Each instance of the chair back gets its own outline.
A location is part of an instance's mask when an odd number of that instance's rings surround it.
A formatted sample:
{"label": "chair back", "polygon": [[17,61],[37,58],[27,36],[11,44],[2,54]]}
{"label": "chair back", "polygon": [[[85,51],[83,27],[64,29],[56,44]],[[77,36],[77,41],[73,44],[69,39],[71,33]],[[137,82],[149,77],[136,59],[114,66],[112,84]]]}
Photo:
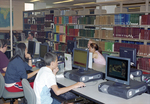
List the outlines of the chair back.
{"label": "chair back", "polygon": [[4,78],[0,72],[0,99],[2,97],[4,89],[5,84],[4,79]]}
{"label": "chair back", "polygon": [[24,95],[28,103],[29,104],[36,104],[36,96],[34,91],[31,87],[27,79],[23,79],[22,82],[23,89]]}

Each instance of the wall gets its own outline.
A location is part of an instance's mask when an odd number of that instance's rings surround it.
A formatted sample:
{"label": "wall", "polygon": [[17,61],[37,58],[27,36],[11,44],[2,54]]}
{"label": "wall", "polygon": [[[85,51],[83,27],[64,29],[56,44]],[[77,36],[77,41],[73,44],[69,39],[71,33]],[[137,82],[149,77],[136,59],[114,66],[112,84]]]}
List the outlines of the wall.
{"label": "wall", "polygon": [[[13,30],[23,30],[23,16],[24,6],[24,2],[22,1],[16,1],[12,0],[13,2],[12,1],[13,13],[13,19],[14,25],[13,26]],[[3,8],[9,8],[10,6],[10,0],[0,0],[0,7]],[[10,27],[5,27],[7,28],[0,28],[0,30],[10,30]]]}

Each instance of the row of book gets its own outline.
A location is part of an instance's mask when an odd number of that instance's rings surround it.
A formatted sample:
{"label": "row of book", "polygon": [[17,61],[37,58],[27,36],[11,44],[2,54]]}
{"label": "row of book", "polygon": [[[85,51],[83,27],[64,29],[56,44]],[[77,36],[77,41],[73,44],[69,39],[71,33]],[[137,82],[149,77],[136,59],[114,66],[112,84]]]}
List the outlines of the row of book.
{"label": "row of book", "polygon": [[119,52],[119,48],[121,47],[125,47],[134,48],[137,50],[137,55],[142,56],[149,56],[150,54],[150,45],[143,45],[133,44],[123,43],[119,43],[115,42],[114,45],[114,51]]}
{"label": "row of book", "polygon": [[66,35],[58,34],[53,34],[53,40],[59,42],[64,42],[65,44],[66,40]]}
{"label": "row of book", "polygon": [[115,14],[114,17],[115,25],[139,25],[140,17],[142,14]]}
{"label": "row of book", "polygon": [[115,26],[114,25],[113,30],[114,37],[129,38],[135,38],[140,39],[141,28],[133,27],[123,27],[119,26]]}
{"label": "row of book", "polygon": [[141,25],[150,25],[150,14],[146,15],[142,15],[141,20]]}
{"label": "row of book", "polygon": [[79,39],[78,42],[78,47],[87,48],[88,40],[86,39]]}
{"label": "row of book", "polygon": [[54,24],[77,24],[79,22],[77,22],[79,17],[81,16],[55,16],[54,19]]}
{"label": "row of book", "polygon": [[53,21],[54,15],[55,14],[49,14],[45,15],[45,21]]}
{"label": "row of book", "polygon": [[102,50],[103,51],[114,52],[114,42],[112,42],[100,41],[98,44],[99,46]]}
{"label": "row of book", "polygon": [[138,70],[139,69],[141,69],[146,71],[150,71],[150,58],[139,58],[137,61]]}
{"label": "row of book", "polygon": [[104,15],[102,16],[96,16],[95,25],[114,25],[114,15]]}
{"label": "row of book", "polygon": [[37,30],[44,31],[44,25],[29,25],[31,26],[30,29],[36,31],[36,30],[39,31]]}
{"label": "row of book", "polygon": [[79,17],[78,19],[78,23],[76,24],[96,24],[94,22],[96,18],[96,16],[86,16],[84,17]]}
{"label": "row of book", "polygon": [[67,48],[66,44],[56,43],[54,43],[54,48],[52,48],[56,51],[64,51],[65,53],[66,49],[66,46]]}
{"label": "row of book", "polygon": [[138,14],[114,14],[116,15],[111,15],[95,16],[87,16],[83,17],[79,16],[55,16],[54,19],[54,23],[57,24],[69,24],[67,23],[72,24],[89,24],[104,25],[115,25],[113,24],[118,25],[149,25],[150,23],[150,15]]}
{"label": "row of book", "polygon": [[95,35],[95,30],[91,30],[79,29],[79,36],[86,37],[93,37],[94,39]]}

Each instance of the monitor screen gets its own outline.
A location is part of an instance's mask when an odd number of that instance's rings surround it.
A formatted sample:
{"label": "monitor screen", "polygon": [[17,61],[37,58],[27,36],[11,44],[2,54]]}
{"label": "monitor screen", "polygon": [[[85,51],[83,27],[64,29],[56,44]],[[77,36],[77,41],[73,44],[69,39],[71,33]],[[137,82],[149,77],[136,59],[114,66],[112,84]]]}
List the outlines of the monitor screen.
{"label": "monitor screen", "polygon": [[49,45],[47,44],[40,44],[39,54],[39,58],[43,59],[45,54],[48,52],[49,52]]}
{"label": "monitor screen", "polygon": [[32,58],[35,52],[35,47],[36,43],[33,41],[29,41],[28,44],[28,52],[31,56]]}
{"label": "monitor screen", "polygon": [[106,79],[112,81],[119,83],[117,84],[122,84],[129,85],[130,81],[130,60],[129,58],[125,58],[112,56],[106,56],[106,63],[107,61],[105,76]]}
{"label": "monitor screen", "polygon": [[81,70],[88,70],[88,66],[89,56],[89,50],[82,49],[78,48],[74,48],[73,53],[73,67],[77,68]]}
{"label": "monitor screen", "polygon": [[135,48],[121,47],[120,48],[120,57],[130,58],[131,62],[132,63],[129,65],[134,66],[136,67],[136,49]]}
{"label": "monitor screen", "polygon": [[77,46],[76,41],[72,40],[68,40],[67,43],[67,51],[70,53],[72,53],[74,48],[77,48],[76,44]]}

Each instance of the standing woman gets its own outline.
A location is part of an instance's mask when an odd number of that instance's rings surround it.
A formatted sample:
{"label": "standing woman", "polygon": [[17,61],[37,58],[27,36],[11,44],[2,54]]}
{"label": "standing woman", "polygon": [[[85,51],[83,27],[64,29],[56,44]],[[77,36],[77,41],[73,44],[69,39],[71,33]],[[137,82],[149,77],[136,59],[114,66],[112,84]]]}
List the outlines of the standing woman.
{"label": "standing woman", "polygon": [[[35,75],[38,71],[39,70],[34,71],[31,73],[27,74],[26,72],[27,70],[31,70],[32,68],[32,62],[30,54],[27,53],[27,49],[25,44],[24,43],[21,43],[17,44],[15,52],[15,54],[11,59],[8,65],[7,70],[5,76],[5,86],[6,90],[8,90],[10,92],[18,92],[23,91],[23,90],[22,86],[21,81],[24,77],[26,79],[30,78]],[[25,61],[25,58],[29,60],[29,61],[28,65]],[[33,82],[30,83],[30,84],[33,89]]]}
{"label": "standing woman", "polygon": [[97,47],[99,46],[95,43],[91,43],[89,49],[89,51],[93,53],[92,59],[93,57],[94,59],[94,63],[105,65],[106,65],[106,61],[102,54],[102,51],[100,47]]}

